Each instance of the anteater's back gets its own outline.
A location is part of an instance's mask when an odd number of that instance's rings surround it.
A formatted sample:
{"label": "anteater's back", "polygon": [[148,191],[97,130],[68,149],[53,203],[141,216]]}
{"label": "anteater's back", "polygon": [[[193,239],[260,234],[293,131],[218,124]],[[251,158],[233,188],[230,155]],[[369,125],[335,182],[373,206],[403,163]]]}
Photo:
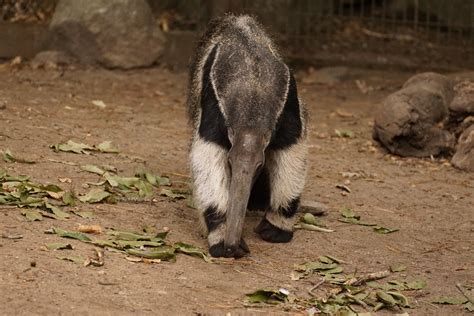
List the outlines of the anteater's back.
{"label": "anteater's back", "polygon": [[[195,120],[202,97],[206,92],[206,79],[210,80],[220,107],[229,125],[235,125],[272,129],[276,122],[277,116],[282,110],[288,89],[289,77],[289,71],[287,67],[282,61],[271,40],[258,23],[252,18],[248,16],[237,16],[229,15],[212,22],[198,49],[194,64],[191,70],[191,83],[188,103],[191,115]],[[205,78],[208,70],[210,78]]]}

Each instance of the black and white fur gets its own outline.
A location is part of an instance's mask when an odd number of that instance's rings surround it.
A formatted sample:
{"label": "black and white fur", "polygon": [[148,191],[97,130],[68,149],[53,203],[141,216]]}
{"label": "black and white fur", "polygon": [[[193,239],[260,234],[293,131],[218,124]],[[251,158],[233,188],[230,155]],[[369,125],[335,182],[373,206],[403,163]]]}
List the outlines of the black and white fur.
{"label": "black and white fur", "polygon": [[[233,142],[229,131],[240,128],[269,135],[264,154],[264,164],[254,181],[248,204],[248,209],[259,209],[267,212],[256,230],[263,239],[270,242],[288,242],[292,239],[294,220],[305,181],[307,167],[306,124],[306,110],[298,98],[295,79],[287,66],[282,60],[269,37],[252,17],[228,15],[220,19],[213,21],[201,41],[192,65],[188,99],[189,113],[194,129],[190,155],[190,163],[194,187],[194,200],[208,236],[209,250],[212,256],[227,256],[224,247],[224,238],[226,230],[226,215],[230,201],[229,190],[231,178],[228,161]],[[238,258],[249,251],[242,238],[238,251],[229,255]]]}

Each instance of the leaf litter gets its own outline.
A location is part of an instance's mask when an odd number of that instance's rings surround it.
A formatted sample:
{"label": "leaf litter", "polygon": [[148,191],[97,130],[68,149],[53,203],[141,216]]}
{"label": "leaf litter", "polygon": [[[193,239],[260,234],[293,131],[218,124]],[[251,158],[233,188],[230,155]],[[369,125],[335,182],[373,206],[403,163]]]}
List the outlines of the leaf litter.
{"label": "leaf litter", "polygon": [[364,226],[368,226],[372,227],[373,231],[380,234],[387,234],[399,231],[399,229],[395,228],[389,228],[377,225],[378,224],[374,223],[365,222],[361,220],[361,216],[357,215],[356,214],[351,208],[344,206],[345,207],[341,208],[340,213],[342,217],[342,219],[338,219],[338,221],[349,224],[352,224]]}
{"label": "leaf litter", "polygon": [[300,219],[299,223],[295,224],[294,228],[296,229],[300,229],[312,231],[325,232],[327,233],[334,232],[334,230],[327,228],[327,226],[314,215],[310,213],[305,213]]}
{"label": "leaf litter", "polygon": [[114,230],[108,230],[106,233],[106,239],[93,239],[88,235],[79,231],[69,231],[53,227],[44,233],[55,234],[61,237],[74,239],[97,246],[104,248],[113,249],[131,256],[152,260],[171,261],[176,261],[176,253],[180,253],[200,258],[209,263],[213,262],[212,258],[208,256],[206,252],[200,248],[186,243],[178,242],[171,244],[165,241],[168,231],[161,232],[154,234],[146,234],[126,231]]}
{"label": "leaf litter", "polygon": [[54,144],[50,146],[55,152],[69,152],[79,154],[84,154],[88,155],[93,152],[112,153],[119,153],[119,150],[113,145],[111,141],[105,141],[97,145],[90,145],[82,143],[78,143],[71,140],[66,141],[68,142]]}
{"label": "leaf litter", "polygon": [[[248,294],[246,299],[248,303],[285,304],[289,309],[293,308],[299,310],[304,309],[308,312],[340,315],[364,315],[358,310],[357,306],[367,310],[377,311],[383,308],[395,309],[403,311],[403,308],[411,308],[408,298],[401,291],[420,290],[428,286],[424,280],[404,281],[389,280],[396,287],[385,287],[373,281],[386,278],[392,275],[391,271],[387,270],[361,275],[355,273],[345,274],[342,265],[344,261],[330,255],[320,256],[318,260],[295,265],[294,270],[291,274],[291,279],[295,281],[317,274],[322,279],[308,291],[312,298],[294,297],[283,295],[280,290],[268,289],[262,289]],[[318,287],[321,294],[317,295],[313,293]],[[400,266],[397,270],[404,271]],[[319,288],[324,285],[324,289]]]}
{"label": "leaf litter", "polygon": [[13,154],[9,149],[6,149],[3,153],[3,160],[8,163],[16,163],[35,164],[36,162],[34,161],[28,160],[24,158],[18,157],[14,155]]}

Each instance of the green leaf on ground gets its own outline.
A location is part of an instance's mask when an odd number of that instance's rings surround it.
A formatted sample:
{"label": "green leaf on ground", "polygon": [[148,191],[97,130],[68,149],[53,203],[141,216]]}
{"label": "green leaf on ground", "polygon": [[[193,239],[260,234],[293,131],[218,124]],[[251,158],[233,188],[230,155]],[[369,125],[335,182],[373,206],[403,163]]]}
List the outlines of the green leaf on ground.
{"label": "green leaf on ground", "polygon": [[395,300],[397,303],[395,304],[401,307],[410,307],[409,302],[406,296],[405,296],[399,292],[391,291],[387,291],[387,294],[391,295]]}
{"label": "green leaf on ground", "polygon": [[2,178],[6,181],[15,181],[24,182],[29,180],[30,178],[30,176],[26,175],[10,176],[12,175],[6,175]]}
{"label": "green leaf on ground", "polygon": [[47,244],[46,245],[47,249],[52,250],[58,250],[69,249],[73,249],[72,245],[68,243],[49,243]]}
{"label": "green leaf on ground", "polygon": [[129,189],[135,186],[141,180],[137,177],[122,177],[115,175],[111,175],[110,173],[106,172],[103,176],[112,187],[118,187],[122,189]]}
{"label": "green leaf on ground", "polygon": [[373,231],[380,234],[387,234],[399,231],[399,229],[395,228],[388,228],[380,226],[376,226],[378,227],[373,227]]}
{"label": "green leaf on ground", "polygon": [[354,218],[358,220],[360,219],[360,216],[356,215],[354,211],[351,208],[347,207],[343,207],[340,211],[341,215],[345,218]]}
{"label": "green leaf on ground", "polygon": [[93,240],[90,237],[83,233],[74,231],[69,231],[58,228],[53,228],[45,232],[50,233],[56,234],[60,237],[69,238],[79,240],[85,242],[89,242]]}
{"label": "green leaf on ground", "polygon": [[162,246],[160,247],[154,248],[150,250],[141,250],[130,248],[132,249],[127,249],[125,250],[127,254],[139,257],[150,259],[158,259],[168,261],[174,261],[176,257],[174,248],[169,246]]}
{"label": "green leaf on ground", "polygon": [[341,215],[343,218],[337,220],[344,223],[353,224],[364,226],[376,226],[376,224],[374,223],[370,223],[364,222],[360,220],[360,216],[355,214],[355,213],[351,208],[347,207],[343,207],[340,211]]}
{"label": "green leaf on ground", "polygon": [[186,254],[191,256],[195,256],[201,258],[205,261],[209,263],[212,263],[212,258],[206,255],[206,253],[201,249],[192,245],[181,242],[176,242],[173,246],[176,250],[178,252]]}
{"label": "green leaf on ground", "polygon": [[465,303],[469,301],[464,297],[458,297],[446,296],[442,296],[430,301],[435,304],[455,305],[460,305]]}
{"label": "green leaf on ground", "polygon": [[353,224],[363,226],[375,226],[378,224],[373,223],[369,223],[360,221],[359,219],[353,218],[344,218],[342,219],[338,219],[338,221],[349,224]]}
{"label": "green leaf on ground", "polygon": [[102,175],[106,172],[99,167],[95,165],[88,164],[86,165],[82,165],[80,166],[81,170],[92,173],[100,175]]}
{"label": "green leaf on ground", "polygon": [[69,140],[65,143],[60,143],[49,146],[56,152],[62,151],[63,152],[71,152],[79,154],[89,154],[91,150],[92,151],[95,150],[94,147],[81,143],[77,143],[71,140]]}
{"label": "green leaf on ground", "polygon": [[176,193],[169,189],[163,189],[160,191],[160,195],[163,196],[165,196],[174,200],[183,199],[185,199],[187,196],[183,194],[179,193]]}
{"label": "green leaf on ground", "polygon": [[68,206],[74,206],[76,205],[76,201],[77,199],[74,193],[70,191],[66,191],[68,192],[65,192],[62,198],[64,204]]}
{"label": "green leaf on ground", "polygon": [[107,232],[107,235],[112,236],[113,236],[115,240],[136,241],[145,241],[162,242],[166,238],[167,232],[162,232],[155,235],[145,235],[132,232],[112,230]]}
{"label": "green leaf on ground", "polygon": [[140,180],[135,184],[135,186],[139,191],[139,196],[142,197],[148,197],[148,198],[153,196],[153,187],[150,183]]}
{"label": "green leaf on ground", "polygon": [[168,177],[162,176],[158,177],[157,178],[159,187],[160,186],[171,186],[171,181]]}
{"label": "green leaf on ground", "polygon": [[62,210],[57,206],[51,204],[47,202],[45,202],[45,208],[50,211],[59,219],[65,219],[70,218],[70,214]]}
{"label": "green leaf on ground", "polygon": [[336,129],[334,130],[335,134],[339,137],[346,138],[353,138],[354,136],[354,132],[350,130],[346,129]]}
{"label": "green leaf on ground", "polygon": [[111,141],[105,141],[95,146],[100,152],[107,153],[119,153],[119,150],[115,147],[113,146]]}
{"label": "green leaf on ground", "polygon": [[246,295],[249,303],[257,303],[276,304],[287,301],[288,297],[287,291],[282,289],[278,290],[265,289],[261,289],[254,292],[247,294]]}
{"label": "green leaf on ground", "polygon": [[64,260],[73,262],[77,264],[83,265],[85,261],[85,258],[79,255],[60,255],[55,258],[57,258],[61,260]]}
{"label": "green leaf on ground", "polygon": [[137,241],[114,240],[112,241],[116,244],[121,248],[133,248],[154,247],[159,247],[164,245],[164,241],[160,240],[149,241],[145,240]]}
{"label": "green leaf on ground", "polygon": [[320,256],[319,259],[320,262],[328,264],[335,263],[345,263],[342,260],[335,257],[328,255],[324,255],[326,256]]}
{"label": "green leaf on ground", "polygon": [[397,302],[393,296],[381,290],[377,290],[379,291],[376,291],[376,295],[379,300],[385,304],[389,306],[393,306],[397,305]]}
{"label": "green leaf on ground", "polygon": [[406,282],[405,283],[406,288],[413,290],[417,290],[425,288],[427,286],[427,282],[424,280],[412,280],[414,281]]}
{"label": "green leaf on ground", "polygon": [[463,308],[467,310],[469,312],[474,312],[474,304],[470,302],[465,302],[467,303],[463,304]]}
{"label": "green leaf on ground", "polygon": [[33,164],[36,162],[34,161],[33,161],[18,157],[14,156],[10,150],[8,149],[7,148],[3,154],[3,160],[8,163],[12,163],[16,162],[18,163]]}
{"label": "green leaf on ground", "polygon": [[108,192],[101,188],[93,188],[86,194],[80,197],[79,198],[80,201],[84,203],[96,203],[101,202],[111,196],[111,193]]}
{"label": "green leaf on ground", "polygon": [[322,227],[326,227],[326,225],[325,225],[318,219],[313,214],[309,213],[305,213],[303,217],[301,219],[304,223],[313,225]]}
{"label": "green leaf on ground", "polygon": [[141,178],[141,179],[145,180],[149,183],[154,186],[170,186],[171,182],[169,178],[157,175],[156,175],[148,171],[141,171],[136,173],[136,176]]}
{"label": "green leaf on ground", "polygon": [[21,214],[25,216],[28,221],[41,221],[43,218],[42,214],[37,210],[35,209],[27,209],[21,211]]}
{"label": "green leaf on ground", "polygon": [[316,273],[325,278],[329,283],[340,284],[344,283],[346,281],[346,277],[344,276],[337,278],[334,276],[343,272],[345,270],[338,263],[344,263],[343,261],[337,258],[327,255],[325,256],[320,256],[318,261],[314,261],[306,262],[302,264],[298,264],[294,266],[294,270],[291,274],[291,280],[298,280],[304,278],[312,273]]}

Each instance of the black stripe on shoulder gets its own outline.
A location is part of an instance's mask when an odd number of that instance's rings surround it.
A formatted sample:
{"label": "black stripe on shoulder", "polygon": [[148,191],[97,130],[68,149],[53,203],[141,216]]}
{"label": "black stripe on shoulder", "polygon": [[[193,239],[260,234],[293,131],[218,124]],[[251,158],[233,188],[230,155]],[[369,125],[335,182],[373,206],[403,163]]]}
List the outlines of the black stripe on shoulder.
{"label": "black stripe on shoulder", "polygon": [[300,106],[297,94],[296,82],[292,73],[290,71],[290,79],[289,88],[286,101],[282,112],[277,121],[276,127],[269,145],[269,149],[276,150],[282,150],[296,143],[301,136],[302,132],[302,123],[300,113]]}
{"label": "black stripe on shoulder", "polygon": [[202,80],[201,101],[201,111],[202,109],[201,119],[198,132],[201,137],[207,141],[215,143],[226,149],[230,149],[231,145],[229,139],[224,117],[220,110],[215,92],[211,80],[211,71],[217,52],[217,44],[212,50],[205,61]]}

